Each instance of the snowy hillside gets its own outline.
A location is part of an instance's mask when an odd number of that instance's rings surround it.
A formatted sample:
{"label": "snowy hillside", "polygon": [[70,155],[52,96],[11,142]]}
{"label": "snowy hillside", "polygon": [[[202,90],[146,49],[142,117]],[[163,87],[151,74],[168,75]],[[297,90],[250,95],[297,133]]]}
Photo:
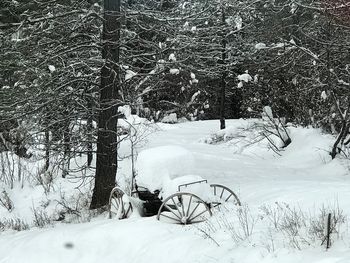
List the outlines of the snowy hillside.
{"label": "snowy hillside", "polygon": [[[1,230],[1,222],[11,219],[20,218],[30,224],[33,220],[33,209],[39,207],[50,216],[58,218],[57,206],[62,197],[79,199],[81,204],[89,197],[85,194],[89,184],[72,183],[58,177],[47,196],[42,187],[26,185],[22,190],[20,186],[8,191],[15,208],[10,212],[0,206],[0,262],[8,263],[23,262],[34,263],[79,262],[83,263],[104,262],[142,263],[151,262],[192,262],[253,263],[257,262],[272,263],[350,263],[350,232],[349,228],[350,208],[350,179],[348,163],[340,157],[332,161],[328,152],[334,140],[332,136],[322,134],[319,130],[296,127],[288,127],[292,143],[278,154],[271,150],[267,141],[262,139],[254,144],[249,143],[258,137],[257,130],[254,126],[256,120],[227,120],[227,130],[218,131],[219,121],[203,121],[174,124],[160,124],[137,147],[139,161],[136,166],[138,170],[139,182],[150,183],[170,184],[175,175],[190,175],[230,187],[238,196],[242,203],[241,207],[227,205],[213,211],[213,216],[203,223],[183,226],[157,221],[155,217],[140,217],[136,212],[125,220],[107,219],[107,213],[93,218],[90,222],[78,223],[55,222],[43,228],[31,227],[26,231]],[[326,216],[330,212],[338,221],[331,236],[332,246],[327,251],[323,243]],[[119,163],[117,179],[124,188],[128,185],[131,174],[131,159],[125,159]],[[120,148],[120,155],[129,156],[129,145],[127,141]],[[42,202],[47,202],[47,206],[42,206]],[[82,187],[79,194],[78,186]]]}

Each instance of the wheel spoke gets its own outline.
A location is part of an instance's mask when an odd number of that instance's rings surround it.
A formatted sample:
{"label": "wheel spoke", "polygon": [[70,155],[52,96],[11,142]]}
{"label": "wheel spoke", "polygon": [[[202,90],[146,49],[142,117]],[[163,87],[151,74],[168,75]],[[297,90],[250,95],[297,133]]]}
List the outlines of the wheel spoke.
{"label": "wheel spoke", "polygon": [[173,210],[166,204],[163,205],[173,214],[180,220],[181,220],[181,218],[173,212]]}
{"label": "wheel spoke", "polygon": [[220,198],[221,199],[223,195],[225,189],[223,188],[221,193]]}
{"label": "wheel spoke", "polygon": [[173,202],[176,208],[179,213],[180,217],[184,216],[183,215],[176,204],[173,198],[170,199],[173,201]]}
{"label": "wheel spoke", "polygon": [[111,200],[116,202],[117,204],[118,206],[120,202],[119,201],[119,197],[115,195],[113,195],[111,199]]}
{"label": "wheel spoke", "polygon": [[132,207],[129,203],[128,208],[126,212],[126,217],[131,210],[132,212]]}
{"label": "wheel spoke", "polygon": [[123,219],[125,215],[124,212],[125,214],[124,202],[121,201],[120,203],[121,205],[121,216]]}
{"label": "wheel spoke", "polygon": [[230,198],[232,195],[232,193],[230,193],[230,194],[225,200],[226,203]]}
{"label": "wheel spoke", "polygon": [[116,200],[113,199],[111,202],[111,203],[115,209],[116,208],[118,211],[119,205],[117,202],[112,202]]}
{"label": "wheel spoke", "polygon": [[196,209],[197,209],[200,204],[201,203],[197,203],[196,207],[194,209],[188,217],[188,218],[192,218],[191,217],[194,213]]}
{"label": "wheel spoke", "polygon": [[193,220],[206,212],[208,212],[208,211],[206,208],[205,210],[198,214],[194,217],[193,218],[189,218],[189,220]]}
{"label": "wheel spoke", "polygon": [[181,221],[180,219],[171,217],[163,213],[162,213],[159,215],[170,219],[178,222],[182,222]]}
{"label": "wheel spoke", "polygon": [[195,221],[191,221],[191,219],[188,223],[190,224],[199,223],[206,221],[206,219],[202,219],[204,220],[201,220],[197,221],[199,220]]}
{"label": "wheel spoke", "polygon": [[189,211],[191,206],[192,197],[193,197],[191,194],[188,204],[188,208],[187,209],[186,216],[188,216],[189,215]]}
{"label": "wheel spoke", "polygon": [[184,201],[182,197],[181,200],[182,214],[184,216],[186,216],[185,212],[184,209],[185,211],[184,206]]}

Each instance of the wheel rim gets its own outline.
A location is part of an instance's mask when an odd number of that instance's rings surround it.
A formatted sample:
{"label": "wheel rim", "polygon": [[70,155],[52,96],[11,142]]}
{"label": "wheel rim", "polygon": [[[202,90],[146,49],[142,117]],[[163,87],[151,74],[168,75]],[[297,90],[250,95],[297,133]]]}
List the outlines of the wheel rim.
{"label": "wheel rim", "polygon": [[202,222],[208,219],[212,214],[208,206],[202,199],[195,195],[190,193],[176,193],[166,198],[163,202],[158,212],[157,217],[158,220],[163,220],[167,221],[171,223],[180,224],[190,224]]}
{"label": "wheel rim", "polygon": [[217,184],[212,184],[210,185],[213,191],[214,196],[218,198],[218,200],[214,202],[212,202],[212,206],[215,207],[216,207],[226,202],[234,203],[235,205],[240,206],[241,206],[241,203],[238,197],[232,190],[225,186]]}
{"label": "wheel rim", "polygon": [[123,196],[126,195],[124,191],[118,187],[116,187],[112,189],[109,200],[109,218],[113,218],[124,219],[129,217],[132,212],[132,206],[130,202],[126,202],[123,200]]}

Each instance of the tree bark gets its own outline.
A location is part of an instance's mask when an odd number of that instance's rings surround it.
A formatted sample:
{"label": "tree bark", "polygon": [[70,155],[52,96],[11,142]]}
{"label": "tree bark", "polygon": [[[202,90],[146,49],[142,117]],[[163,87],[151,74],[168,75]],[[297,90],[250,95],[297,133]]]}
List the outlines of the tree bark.
{"label": "tree bark", "polygon": [[88,116],[87,117],[87,163],[88,167],[90,167],[92,163],[93,159],[93,111],[92,100],[91,96],[92,96],[91,92],[89,92],[87,99]]}
{"label": "tree bark", "polygon": [[222,69],[221,83],[220,96],[220,129],[225,129],[225,100],[226,96],[225,95],[226,91],[226,87],[227,69],[225,65],[226,63],[226,36],[224,28],[225,28],[225,20],[226,20],[224,7],[222,5],[222,24],[223,28],[222,37],[222,54],[221,52],[222,58],[221,57]]}
{"label": "tree bark", "polygon": [[[68,174],[69,167],[70,161],[70,153],[71,149],[70,144],[70,133],[69,126],[70,122],[68,118],[63,125],[63,132],[64,150],[63,161],[62,174],[62,178],[66,178],[66,177]],[[68,117],[68,112],[66,112],[66,113]]]}
{"label": "tree bark", "polygon": [[46,172],[49,168],[50,164],[50,134],[49,130],[46,130],[45,133],[45,170]]}
{"label": "tree bark", "polygon": [[115,185],[116,174],[117,170],[117,110],[118,106],[117,103],[119,83],[119,73],[118,64],[119,60],[120,16],[120,0],[104,0],[103,46],[102,55],[105,60],[105,63],[101,70],[100,105],[100,110],[98,120],[97,156],[96,161],[95,187],[94,188],[90,209],[94,209],[99,208],[108,204],[109,195],[112,189]]}

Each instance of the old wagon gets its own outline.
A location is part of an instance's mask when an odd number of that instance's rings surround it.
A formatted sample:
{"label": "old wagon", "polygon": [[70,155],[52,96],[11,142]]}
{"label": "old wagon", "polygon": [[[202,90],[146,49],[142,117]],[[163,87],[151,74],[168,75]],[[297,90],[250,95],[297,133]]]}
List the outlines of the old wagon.
{"label": "old wagon", "polygon": [[[124,219],[129,217],[133,212],[137,212],[142,216],[155,216],[159,220],[180,224],[191,224],[205,221],[211,216],[214,209],[224,203],[240,206],[241,202],[236,194],[226,186],[218,184],[209,184],[207,180],[197,175],[180,175],[174,178],[167,178],[166,183],[160,184],[158,182],[156,187],[147,187],[139,185],[137,182],[143,180],[136,180],[133,175],[131,189],[128,193],[117,185],[111,192],[109,202],[109,217],[112,218]],[[178,146],[176,150],[167,148],[165,152],[172,152],[171,156],[175,152],[179,155],[179,149]],[[181,148],[183,156],[185,151]],[[181,166],[185,166],[184,161]],[[186,161],[189,159],[187,154]],[[164,160],[165,154],[162,154]],[[161,180],[153,180],[153,182]]]}

